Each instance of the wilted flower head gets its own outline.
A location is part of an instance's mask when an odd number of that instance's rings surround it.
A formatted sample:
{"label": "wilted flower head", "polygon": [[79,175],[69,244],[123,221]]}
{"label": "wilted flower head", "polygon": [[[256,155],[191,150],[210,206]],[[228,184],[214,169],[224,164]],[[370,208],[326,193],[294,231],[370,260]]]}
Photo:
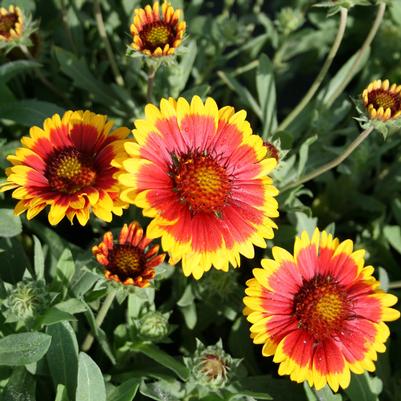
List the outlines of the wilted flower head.
{"label": "wilted flower head", "polygon": [[40,280],[25,279],[22,281],[18,282],[14,288],[9,293],[4,303],[6,309],[3,314],[7,317],[7,321],[29,321],[42,312],[50,302],[50,298],[46,289],[44,281]]}
{"label": "wilted flower head", "polygon": [[142,53],[147,56],[157,57],[173,55],[181,43],[186,29],[186,23],[183,21],[179,21],[181,10],[174,10],[170,3],[166,1],[162,5],[160,10],[159,2],[155,2],[152,6],[148,5],[143,9],[135,9],[134,14],[133,22],[130,27],[130,29],[133,39],[131,46],[133,49]]}
{"label": "wilted flower head", "polygon": [[168,316],[157,311],[150,311],[143,315],[138,322],[139,334],[141,338],[149,340],[154,341],[160,340],[167,336],[169,332]]}
{"label": "wilted flower head", "polygon": [[215,345],[205,347],[204,344],[197,339],[197,345],[196,350],[192,358],[184,358],[185,363],[190,370],[193,379],[198,385],[207,387],[213,390],[218,390],[228,385],[232,378],[235,370],[238,366],[241,360],[232,358],[231,356],[224,351],[221,340],[218,341]]}
{"label": "wilted flower head", "polygon": [[375,80],[369,84],[362,94],[362,99],[371,119],[375,119],[385,121],[392,119],[396,119],[401,116],[401,85],[393,84],[390,85],[389,80]]}
{"label": "wilted flower head", "polygon": [[103,241],[98,245],[93,247],[92,251],[99,263],[106,267],[104,274],[106,279],[115,281],[127,285],[132,285],[140,287],[146,287],[150,285],[150,280],[154,278],[155,274],[154,268],[164,261],[165,254],[158,255],[159,245],[150,246],[151,240],[144,235],[142,227],[137,222],[133,222],[129,225],[125,224],[120,232],[118,243],[113,243],[113,235],[110,231],[104,234]]}

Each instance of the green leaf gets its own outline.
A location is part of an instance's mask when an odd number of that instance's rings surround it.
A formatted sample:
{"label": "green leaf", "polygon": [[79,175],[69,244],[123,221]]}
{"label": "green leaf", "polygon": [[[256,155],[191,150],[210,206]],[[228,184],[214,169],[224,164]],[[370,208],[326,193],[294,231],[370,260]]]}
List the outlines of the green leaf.
{"label": "green leaf", "polygon": [[134,344],[134,350],[139,351],[143,353],[147,356],[160,364],[165,367],[173,371],[179,378],[183,380],[187,380],[189,376],[189,371],[182,362],[178,362],[177,358],[171,356],[153,344],[137,343],[139,344]]}
{"label": "green leaf", "polygon": [[66,386],[70,398],[73,399],[76,391],[78,368],[78,345],[75,333],[71,326],[68,322],[61,322],[47,327],[47,333],[52,336],[52,343],[46,356],[51,376],[55,386],[60,383]]}
{"label": "green leaf", "polygon": [[43,252],[42,246],[38,238],[34,235],[33,234],[34,246],[34,268],[37,280],[38,279],[43,279],[44,277],[44,268],[45,260]]}
{"label": "green leaf", "polygon": [[189,79],[191,73],[193,69],[193,65],[195,61],[197,53],[197,45],[195,40],[191,40],[189,43],[185,53],[183,55],[180,64],[174,69],[172,69],[172,75],[171,80],[174,82],[173,89],[176,93],[178,95],[183,91]]}
{"label": "green leaf", "polygon": [[311,389],[307,382],[305,380],[304,385],[304,387],[306,395],[307,395],[308,401],[322,401],[320,400],[329,401],[342,401],[342,398],[340,394],[333,394],[333,393],[330,388],[326,385],[325,387],[320,390],[315,390],[315,392]]}
{"label": "green leaf", "polygon": [[6,104],[0,104],[0,119],[5,119],[13,121],[18,124],[29,127],[35,125],[41,125],[46,118],[51,117],[54,113],[62,114],[64,113],[64,109],[52,103],[38,100],[21,100],[14,102],[9,102]]}
{"label": "green leaf", "polygon": [[106,390],[104,381],[101,370],[95,362],[85,353],[81,352],[79,355],[78,370],[78,380],[76,394],[76,401],[106,401]]}
{"label": "green leaf", "polygon": [[269,58],[265,54],[261,54],[259,61],[259,66],[256,78],[256,84],[260,109],[261,109],[263,129],[262,136],[265,140],[277,127],[276,102],[276,90],[275,86],[273,65]]}
{"label": "green leaf", "polygon": [[368,373],[363,373],[365,374],[357,375],[353,374],[351,378],[351,382],[349,387],[345,391],[351,401],[377,401],[379,400],[377,396],[382,390],[382,384],[379,378],[371,378]]}
{"label": "green leaf", "polygon": [[136,394],[141,383],[141,380],[137,378],[132,379],[128,380],[112,390],[108,395],[107,400],[110,401],[132,401]]}
{"label": "green leaf", "polygon": [[62,254],[57,264],[57,273],[56,271],[57,276],[62,283],[68,286],[71,280],[75,273],[75,263],[71,252],[70,249],[66,248]]}
{"label": "green leaf", "polygon": [[0,209],[0,237],[13,237],[20,234],[22,232],[22,228],[21,221],[19,217],[14,215],[13,210],[9,209]]}
{"label": "green leaf", "polygon": [[394,249],[396,249],[398,253],[401,253],[401,228],[398,226],[385,226],[383,230],[383,232],[385,237]]}
{"label": "green leaf", "polygon": [[16,75],[42,66],[38,62],[34,61],[26,60],[18,60],[16,61],[9,62],[0,66],[0,79],[2,83],[6,83]]}
{"label": "green leaf", "polygon": [[13,366],[18,366],[25,365],[39,361],[44,356],[48,350],[51,342],[51,337],[46,334],[38,332],[30,332],[28,333],[12,334],[0,339],[0,365]]}
{"label": "green leaf", "polygon": [[46,326],[52,325],[63,321],[75,321],[76,319],[73,315],[65,311],[60,310],[56,307],[52,307],[48,309],[47,309],[45,313],[41,316],[38,319],[36,323],[37,327]]}
{"label": "green leaf", "polygon": [[62,311],[68,312],[71,314],[81,313],[87,311],[87,307],[86,303],[83,302],[78,299],[74,298],[71,298],[66,301],[61,302],[55,305],[56,308]]}
{"label": "green leaf", "polygon": [[23,367],[17,367],[13,372],[2,394],[1,401],[36,401],[35,394],[36,383],[34,377]]}
{"label": "green leaf", "polygon": [[107,106],[116,106],[116,97],[112,90],[106,85],[95,77],[89,69],[84,59],[79,59],[73,54],[59,47],[55,47],[55,54],[58,62],[59,62],[61,71],[66,75],[73,80],[74,85],[94,95],[95,100]]}

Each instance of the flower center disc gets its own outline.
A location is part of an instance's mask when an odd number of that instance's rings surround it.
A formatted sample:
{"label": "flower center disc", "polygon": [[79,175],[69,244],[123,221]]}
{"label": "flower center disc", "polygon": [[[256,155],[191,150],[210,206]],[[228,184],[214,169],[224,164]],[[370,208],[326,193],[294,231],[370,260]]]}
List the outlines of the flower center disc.
{"label": "flower center disc", "polygon": [[115,245],[109,257],[110,263],[108,267],[112,274],[116,274],[122,281],[130,277],[132,277],[133,273],[140,273],[144,265],[143,252],[135,247],[128,245]]}
{"label": "flower center disc", "polygon": [[192,213],[202,212],[211,213],[220,213],[227,203],[230,194],[231,186],[231,181],[224,167],[219,164],[215,159],[208,155],[193,153],[174,159],[171,171],[175,189],[179,196],[181,202],[186,203]]}
{"label": "flower center disc", "polygon": [[171,26],[167,24],[163,21],[159,21],[149,24],[145,25],[139,35],[143,42],[146,48],[152,51],[159,47],[164,48],[165,45],[168,44],[172,45],[172,41],[174,37],[174,33]]}
{"label": "flower center disc", "polygon": [[332,336],[341,329],[343,321],[348,319],[350,315],[350,309],[345,290],[329,276],[316,276],[316,277],[304,283],[302,287],[294,297],[293,312],[298,321],[299,327],[306,330],[318,340],[321,340]]}
{"label": "flower center disc", "polygon": [[69,147],[62,150],[57,150],[51,154],[48,160],[45,175],[48,179],[50,186],[56,191],[68,194],[73,194],[88,186],[93,185],[96,179],[96,171],[94,167],[93,159],[89,156],[82,153],[73,147]]}
{"label": "flower center disc", "polygon": [[11,29],[14,29],[16,24],[18,20],[18,15],[14,13],[9,13],[5,15],[0,15],[0,35],[4,36],[5,37],[9,37]]}
{"label": "flower center disc", "polygon": [[392,93],[383,89],[377,89],[371,91],[368,95],[368,104],[372,104],[377,111],[381,106],[385,110],[389,107],[393,115],[394,114],[401,109],[401,101],[398,94]]}

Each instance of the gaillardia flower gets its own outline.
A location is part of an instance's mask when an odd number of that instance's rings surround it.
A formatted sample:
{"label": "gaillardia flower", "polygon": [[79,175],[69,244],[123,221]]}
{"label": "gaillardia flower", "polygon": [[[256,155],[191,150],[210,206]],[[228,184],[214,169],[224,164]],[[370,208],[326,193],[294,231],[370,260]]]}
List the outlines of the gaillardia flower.
{"label": "gaillardia flower", "polygon": [[196,95],[189,104],[184,98],[161,100],[160,109],[149,103],[145,109],[145,119],[135,121],[136,128],[133,132],[136,142],[125,143],[125,151],[112,163],[122,169],[117,177],[124,188],[121,193],[122,200],[143,208],[143,215],[153,218],[147,229],[147,234],[152,238],[161,237],[163,249],[170,253],[170,263],[174,264],[181,260],[185,276],[193,275],[197,280],[213,266],[227,272],[229,263],[236,267],[240,265],[240,253],[249,258],[254,258],[254,245],[266,247],[265,238],[272,238],[275,224],[270,218],[278,216],[276,196],[278,192],[267,175],[276,165],[276,159],[266,157],[267,149],[260,137],[252,134],[252,129],[247,121],[245,111],[234,112],[233,107],[224,107],[219,110],[214,100],[209,97],[205,103]]}
{"label": "gaillardia flower", "polygon": [[291,379],[297,382],[307,381],[318,390],[327,384],[336,392],[340,386],[345,389],[350,383],[350,371],[358,374],[375,370],[374,362],[377,358],[377,352],[384,352],[389,330],[384,322],[398,319],[400,314],[397,310],[389,308],[397,302],[396,297],[379,289],[380,284],[372,275],[374,271],[372,266],[364,266],[364,250],[353,251],[353,244],[350,239],[341,243],[330,234],[316,230],[310,240],[306,232],[295,239],[294,256],[279,247],[272,247],[273,259],[262,259],[262,268],[253,269],[254,277],[247,282],[244,312],[251,323],[251,336],[255,344],[263,344],[262,355],[267,356],[274,355],[274,362],[280,363],[279,375],[290,375]]}
{"label": "gaillardia flower", "polygon": [[147,56],[158,57],[172,55],[182,42],[186,27],[185,21],[179,21],[181,10],[174,10],[172,6],[168,2],[164,2],[160,10],[159,2],[155,2],[152,8],[149,4],[143,9],[135,9],[134,14],[133,22],[129,28],[133,37],[133,42],[131,45],[133,49],[141,52]]}
{"label": "gaillardia flower", "polygon": [[14,5],[10,5],[8,9],[1,7],[0,10],[0,41],[8,41],[12,40],[17,39],[22,35],[24,24],[24,19],[21,11],[19,7],[15,7]]}
{"label": "gaillardia flower", "polygon": [[113,174],[118,170],[110,165],[111,161],[121,149],[129,132],[128,128],[120,128],[110,132],[113,124],[106,116],[95,114],[89,111],[68,111],[61,118],[57,113],[44,121],[43,129],[35,126],[30,129],[30,135],[21,139],[23,147],[16,150],[16,154],[6,158],[14,165],[6,170],[7,180],[0,187],[0,191],[13,190],[12,196],[20,200],[14,210],[18,216],[27,210],[27,218],[31,219],[48,205],[50,206],[48,217],[50,224],[56,225],[66,216],[72,223],[75,215],[81,225],[87,224],[91,210],[99,218],[106,221],[111,221],[113,213],[121,216],[123,208],[127,206],[119,198],[119,185]]}
{"label": "gaillardia flower", "polygon": [[111,232],[105,233],[102,242],[98,245],[93,247],[92,251],[99,263],[105,266],[105,270],[104,274],[106,279],[115,281],[127,285],[132,285],[140,287],[146,287],[150,285],[149,281],[154,278],[155,274],[154,268],[164,261],[165,254],[158,254],[159,249],[159,245],[150,246],[151,240],[145,236],[141,227],[138,222],[133,222],[129,225],[124,225],[120,232],[118,243],[113,243],[113,236]]}
{"label": "gaillardia flower", "polygon": [[362,94],[362,98],[365,106],[369,114],[370,118],[385,121],[392,119],[395,119],[401,116],[401,85],[393,84],[391,86],[388,80],[380,81],[382,80],[375,80],[369,84]]}

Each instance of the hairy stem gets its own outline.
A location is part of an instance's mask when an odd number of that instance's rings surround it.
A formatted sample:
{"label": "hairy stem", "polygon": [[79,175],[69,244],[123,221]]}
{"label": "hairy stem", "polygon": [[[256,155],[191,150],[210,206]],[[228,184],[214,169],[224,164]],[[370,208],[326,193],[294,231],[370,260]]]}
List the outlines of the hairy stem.
{"label": "hairy stem", "polygon": [[[117,290],[113,289],[108,294],[103,302],[103,303],[99,310],[95,320],[96,326],[99,328],[103,322],[111,306],[116,295],[116,291]],[[91,347],[94,341],[94,337],[92,333],[88,333],[81,347],[82,351],[87,352]]]}
{"label": "hairy stem", "polygon": [[395,282],[390,282],[388,286],[389,289],[396,289],[401,288],[401,281],[393,281]]}
{"label": "hairy stem", "polygon": [[124,80],[121,74],[119,69],[109,40],[106,31],[102,14],[100,5],[99,0],[94,0],[94,10],[96,22],[99,34],[104,43],[108,59],[117,84],[120,86],[124,86]]}
{"label": "hairy stem", "polygon": [[147,102],[150,103],[152,102],[152,96],[153,92],[154,80],[156,75],[157,67],[150,65],[148,70],[147,81]]}
{"label": "hairy stem", "polygon": [[334,159],[327,163],[321,166],[309,173],[304,176],[293,182],[288,184],[282,188],[281,187],[281,192],[284,192],[290,189],[302,184],[315,178],[337,166],[342,163],[345,159],[349,157],[354,150],[368,137],[373,130],[373,127],[369,127],[362,132],[344,151],[344,152]]}
{"label": "hairy stem", "polygon": [[379,5],[376,17],[372,26],[362,46],[357,53],[356,58],[350,70],[347,75],[330,97],[327,101],[327,106],[330,107],[333,103],[349,84],[356,74],[360,66],[360,64],[369,49],[372,42],[375,37],[382,22],[386,8],[386,4],[383,2],[379,4]]}
{"label": "hairy stem", "polygon": [[340,13],[340,19],[337,34],[334,41],[332,46],[322,67],[319,73],[310,87],[308,91],[303,98],[299,103],[292,111],[282,122],[277,129],[278,131],[286,129],[291,123],[305,108],[311,100],[316,93],[327,74],[332,63],[337,53],[343,39],[347,22],[348,12],[347,8],[341,8]]}

